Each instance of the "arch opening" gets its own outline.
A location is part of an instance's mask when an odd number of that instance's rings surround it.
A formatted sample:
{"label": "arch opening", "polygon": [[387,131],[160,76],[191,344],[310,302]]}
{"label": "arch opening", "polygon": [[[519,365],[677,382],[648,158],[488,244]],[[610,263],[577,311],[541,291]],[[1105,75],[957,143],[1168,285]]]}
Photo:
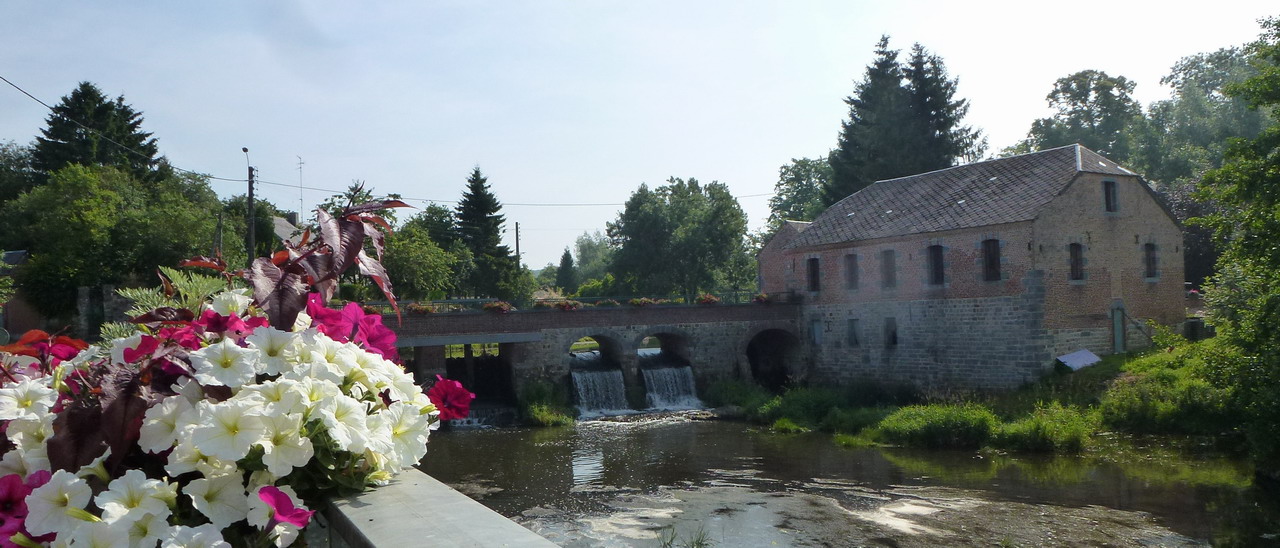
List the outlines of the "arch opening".
{"label": "arch opening", "polygon": [[516,401],[514,388],[513,371],[509,352],[503,352],[503,345],[496,343],[449,344],[445,348],[445,371],[448,378],[460,381],[466,389],[476,394],[473,406],[483,407],[487,404],[500,405],[514,405]]}
{"label": "arch opening", "polygon": [[702,409],[703,405],[697,394],[696,382],[689,357],[689,341],[687,337],[678,333],[658,332],[642,338],[636,352],[646,408],[656,410]]}
{"label": "arch opening", "polygon": [[800,341],[794,334],[782,329],[766,329],[755,335],[748,343],[746,352],[750,366],[753,379],[759,384],[772,391],[779,392],[796,376],[798,364],[800,360]]}
{"label": "arch opening", "polygon": [[597,416],[630,412],[622,366],[621,344],[611,337],[597,334],[580,338],[571,344],[568,353],[570,377],[570,392],[573,396],[573,402],[580,416]]}

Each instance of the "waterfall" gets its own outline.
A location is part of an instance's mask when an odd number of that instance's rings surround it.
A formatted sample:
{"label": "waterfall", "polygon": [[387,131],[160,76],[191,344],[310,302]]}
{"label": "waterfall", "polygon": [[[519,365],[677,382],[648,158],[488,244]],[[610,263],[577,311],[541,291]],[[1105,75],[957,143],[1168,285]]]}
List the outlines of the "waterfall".
{"label": "waterfall", "polygon": [[580,370],[571,372],[573,383],[577,398],[577,406],[581,416],[597,416],[609,414],[629,413],[631,410],[626,398],[622,371],[618,369],[606,369],[604,370]]}
{"label": "waterfall", "polygon": [[642,369],[645,385],[647,389],[647,401],[649,408],[663,410],[694,409],[702,408],[703,404],[696,396],[694,377],[690,366]]}

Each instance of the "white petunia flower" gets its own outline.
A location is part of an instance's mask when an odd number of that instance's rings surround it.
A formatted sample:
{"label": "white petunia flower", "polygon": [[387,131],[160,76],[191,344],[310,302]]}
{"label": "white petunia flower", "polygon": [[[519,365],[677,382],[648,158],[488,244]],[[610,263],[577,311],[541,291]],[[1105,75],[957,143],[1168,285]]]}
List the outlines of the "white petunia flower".
{"label": "white petunia flower", "polygon": [[310,328],[312,322],[312,318],[304,312],[299,312],[299,313],[292,327],[292,332],[302,332]]}
{"label": "white petunia flower", "polygon": [[124,364],[128,363],[123,356],[126,349],[135,349],[141,344],[143,333],[138,333],[126,338],[115,339],[110,342],[110,348],[109,352],[112,364]]}
{"label": "white petunia flower", "polygon": [[28,470],[23,457],[24,450],[19,447],[6,452],[0,460],[0,477],[16,474],[22,477],[27,477],[32,470]]}
{"label": "white petunia flower", "polygon": [[310,439],[301,435],[301,415],[288,415],[274,414],[264,417],[266,435],[263,443],[264,453],[262,460],[270,473],[278,477],[286,476],[296,467],[304,467],[313,456],[313,447]]}
{"label": "white petunia flower", "polygon": [[51,471],[51,466],[47,451],[47,445],[42,444],[22,452],[23,467],[30,472],[38,471],[42,470],[47,471]]}
{"label": "white petunia flower", "polygon": [[179,442],[169,456],[164,470],[174,477],[189,472],[197,471],[206,477],[234,473],[238,468],[235,460],[225,460],[202,453],[196,445],[188,440],[187,442]]}
{"label": "white petunia flower", "polygon": [[179,433],[179,423],[187,425],[198,419],[198,414],[193,406],[187,398],[180,395],[174,395],[166,398],[146,411],[140,433],[138,444],[144,451],[159,453],[172,448],[177,441]]}
{"label": "white petunia flower", "polygon": [[205,524],[197,527],[177,526],[171,527],[168,535],[161,543],[161,548],[231,548],[231,544],[222,539],[221,529],[213,524]]}
{"label": "white petunia flower", "polygon": [[238,473],[193,480],[183,489],[184,493],[192,500],[194,507],[207,517],[219,530],[237,521],[244,519],[248,510],[245,489]]}
{"label": "white petunia flower", "polygon": [[260,327],[245,339],[252,348],[258,349],[261,353],[259,361],[259,373],[270,375],[278,375],[290,369],[298,361],[301,351],[301,336],[297,333],[286,332],[270,327]]}
{"label": "white petunia flower", "polygon": [[29,419],[39,420],[56,403],[57,393],[49,386],[50,380],[48,376],[38,378],[24,378],[16,383],[11,383],[0,389],[0,420]]}
{"label": "white petunia flower", "polygon": [[246,288],[223,291],[213,296],[212,301],[209,306],[213,311],[222,316],[229,316],[233,314],[242,317],[253,299],[250,295],[250,289]]}
{"label": "white petunia flower", "polygon": [[91,489],[87,482],[64,470],[57,470],[45,485],[35,488],[26,499],[28,514],[25,523],[27,530],[34,535],[38,535],[71,530],[86,523],[75,514],[83,514],[92,494]]}
{"label": "white petunia flower", "polygon": [[47,439],[53,435],[53,422],[55,415],[51,413],[47,413],[36,419],[27,418],[11,420],[4,432],[15,445],[24,449],[32,449],[43,445]]}
{"label": "white petunia flower", "polygon": [[166,517],[150,514],[146,514],[131,522],[127,532],[130,547],[154,546],[169,535],[170,529]]}
{"label": "white petunia flower", "polygon": [[395,459],[395,463],[401,470],[416,466],[426,453],[430,420],[429,415],[421,414],[418,408],[410,404],[397,402],[378,415],[387,423],[392,449],[388,456]]}
{"label": "white petunia flower", "polygon": [[130,469],[122,476],[111,481],[106,491],[98,494],[94,499],[95,504],[102,510],[102,520],[109,523],[121,522],[128,523],[139,520],[148,514],[165,517],[171,513],[165,495],[172,490],[165,487],[165,482],[149,478],[140,470]]}
{"label": "white petunia flower", "polygon": [[361,402],[345,395],[337,395],[323,401],[317,409],[319,417],[328,429],[329,433],[340,449],[356,453],[360,453],[364,451],[369,440],[366,419],[367,415],[365,405]]}
{"label": "white petunia flower", "polygon": [[264,407],[264,415],[304,413],[307,409],[307,395],[301,383],[296,380],[283,378],[278,380],[247,386],[238,393],[231,399],[251,401]]}
{"label": "white petunia flower", "polygon": [[310,377],[304,377],[298,380],[306,397],[304,401],[307,405],[309,409],[314,409],[323,402],[335,397],[342,395],[340,387],[335,383]]}
{"label": "white petunia flower", "polygon": [[194,429],[191,440],[204,454],[232,461],[245,457],[253,445],[261,441],[265,433],[265,427],[259,410],[250,402],[228,402],[199,407],[201,424]]}
{"label": "white petunia flower", "polygon": [[219,342],[190,353],[189,355],[196,380],[203,384],[224,385],[234,389],[253,381],[256,374],[257,362],[260,353],[257,349],[239,347],[233,339],[227,338]]}
{"label": "white petunia flower", "polygon": [[[67,545],[76,548],[116,548],[129,544],[129,532],[127,528],[118,527],[114,524],[105,522],[93,522],[80,525],[66,536]],[[60,532],[57,540],[64,540],[64,534]]]}

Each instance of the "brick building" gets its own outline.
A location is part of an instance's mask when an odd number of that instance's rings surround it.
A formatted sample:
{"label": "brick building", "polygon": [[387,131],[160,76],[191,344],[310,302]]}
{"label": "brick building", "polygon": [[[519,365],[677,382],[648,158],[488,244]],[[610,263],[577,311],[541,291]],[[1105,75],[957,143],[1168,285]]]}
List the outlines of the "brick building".
{"label": "brick building", "polygon": [[801,322],[810,351],[808,370],[792,373],[813,382],[905,381],[926,387],[1009,388],[1034,379],[1052,366],[1053,357],[1084,348],[1100,355],[1150,344],[1140,325],[1149,318],[1170,326],[1184,320],[1182,236],[1179,227],[1145,182],[1136,174],[1079,145],[1074,145],[877,182],[831,206],[811,223],[788,223],[759,254],[761,285],[764,292],[792,291],[804,297]]}

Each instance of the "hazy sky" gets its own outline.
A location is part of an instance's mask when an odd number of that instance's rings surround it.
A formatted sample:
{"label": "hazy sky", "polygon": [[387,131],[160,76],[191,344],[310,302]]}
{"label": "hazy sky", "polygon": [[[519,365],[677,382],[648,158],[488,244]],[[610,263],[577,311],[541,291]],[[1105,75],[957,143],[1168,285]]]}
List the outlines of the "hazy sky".
{"label": "hazy sky", "polygon": [[[1252,41],[1258,34],[1257,18],[1280,14],[1275,0],[1198,2],[975,2],[929,1],[761,2],[727,1],[430,2],[166,1],[105,2],[5,0],[0,6],[0,74],[52,105],[85,79],[141,110],[163,153],[177,166],[226,178],[244,178],[246,146],[264,181],[293,186],[260,185],[258,194],[285,209],[311,208],[332,192],[298,189],[299,176],[306,187],[341,190],[358,178],[380,193],[399,192],[417,206],[424,200],[457,201],[470,168],[479,164],[505,208],[508,244],[514,246],[514,222],[520,222],[523,260],[535,269],[555,260],[579,233],[603,228],[639,183],[660,184],[672,176],[724,181],[741,200],[754,228],[763,224],[778,168],[792,158],[822,156],[835,144],[847,97],[864,72],[880,34],[889,34],[892,47],[908,50],[917,41],[942,57],[972,106],[966,122],[985,130],[994,151],[1022,138],[1033,119],[1049,114],[1044,99],[1056,78],[1093,68],[1137,81],[1136,97],[1146,103],[1169,95],[1158,81],[1180,57]],[[48,110],[0,82],[0,139],[29,143],[44,125]],[[211,182],[222,197],[245,193],[244,183]],[[607,204],[575,207],[517,204]]]}

